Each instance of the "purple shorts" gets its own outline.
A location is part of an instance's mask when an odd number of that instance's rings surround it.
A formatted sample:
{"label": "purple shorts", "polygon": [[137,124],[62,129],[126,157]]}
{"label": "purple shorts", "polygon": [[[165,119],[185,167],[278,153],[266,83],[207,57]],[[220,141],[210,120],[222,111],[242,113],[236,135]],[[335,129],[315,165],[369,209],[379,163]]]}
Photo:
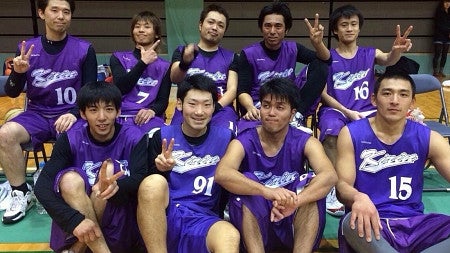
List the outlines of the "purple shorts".
{"label": "purple shorts", "polygon": [[[230,129],[233,133],[237,133],[237,121],[238,117],[237,114],[232,106],[226,106],[213,115],[212,119],[210,124],[213,126],[218,126]],[[181,124],[183,120],[182,112],[175,108],[173,116],[170,124],[173,125]]]}
{"label": "purple shorts", "polygon": [[328,107],[320,107],[318,114],[318,127],[320,131],[319,141],[323,141],[327,135],[335,136],[337,137],[340,131],[344,126],[351,121],[341,112],[335,109]]}
{"label": "purple shorts", "polygon": [[164,119],[160,117],[156,116],[149,120],[147,123],[140,126],[137,126],[134,121],[134,117],[121,117],[119,116],[116,121],[117,122],[123,125],[130,125],[138,127],[141,131],[143,135],[147,133],[152,129],[157,128],[161,128],[161,127],[166,125]]}
{"label": "purple shorts", "polygon": [[[30,136],[33,148],[40,148],[44,142],[52,139],[56,139],[58,135],[55,129],[54,124],[59,117],[59,116],[54,117],[50,118],[45,117],[35,112],[31,111],[26,111],[21,113],[9,121],[14,122],[19,124],[24,127]],[[73,125],[71,129],[77,128],[85,122],[81,120],[77,120],[77,122]]]}
{"label": "purple shorts", "polygon": [[193,207],[189,207],[174,203],[171,201],[167,210],[167,245],[169,253],[186,252],[208,253],[206,242],[206,237],[211,226],[215,223],[222,220],[217,215],[212,212],[199,207],[197,208]]}
{"label": "purple shorts", "polygon": [[[136,252],[145,252],[145,246],[139,230],[138,228],[136,215],[137,209],[137,199],[131,199],[125,204],[120,206],[107,203],[105,208],[100,226],[103,234],[110,250],[115,253]],[[57,252],[70,248],[77,240],[77,238],[71,234],[65,232],[54,222],[52,222],[50,241],[50,247]],[[70,167],[58,173],[53,187],[56,194],[60,196],[59,185],[62,176],[69,171],[75,171],[84,179],[86,192],[90,196],[91,190],[87,176],[83,170],[75,167]]]}
{"label": "purple shorts", "polygon": [[[272,207],[272,201],[267,200],[261,196],[235,195],[231,193],[229,207],[230,221],[243,235],[242,221],[243,217],[242,212],[242,206],[245,205],[256,218],[261,232],[265,250],[267,252],[277,249],[283,248],[292,249],[294,244],[294,230],[293,226],[295,214],[285,218],[278,222],[270,222],[270,215]],[[325,208],[325,199],[322,199],[317,202],[319,214],[319,228],[314,245],[314,249],[318,248],[320,243],[325,225],[325,218],[326,213]],[[284,187],[285,188],[290,190],[296,192],[306,186],[312,178],[312,173],[310,173],[305,177],[301,176],[301,179]],[[244,175],[249,178],[255,181],[258,181],[257,177],[253,174],[245,171]]]}
{"label": "purple shorts", "polygon": [[[450,216],[444,215],[445,214],[430,213],[407,218],[381,218],[381,221],[383,228],[381,232],[382,237],[397,251],[401,253],[416,252],[420,252],[440,242],[450,238]],[[355,252],[347,242],[342,234],[343,229],[339,228],[339,247],[341,253],[348,253]],[[341,223],[344,219],[345,215],[341,220]]]}

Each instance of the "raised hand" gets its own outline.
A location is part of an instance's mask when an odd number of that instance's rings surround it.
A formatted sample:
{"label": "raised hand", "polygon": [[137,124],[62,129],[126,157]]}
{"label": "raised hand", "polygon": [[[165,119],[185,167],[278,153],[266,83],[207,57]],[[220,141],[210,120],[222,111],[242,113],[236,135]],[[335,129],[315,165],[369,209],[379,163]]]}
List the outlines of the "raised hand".
{"label": "raised hand", "polygon": [[401,32],[400,25],[397,25],[396,28],[396,38],[393,45],[392,50],[403,52],[408,51],[412,48],[412,44],[411,39],[408,39],[408,37],[413,28],[413,26],[409,26],[402,36],[401,37]]}
{"label": "raised hand", "polygon": [[195,53],[198,49],[196,45],[191,43],[186,46],[185,47],[183,51],[182,57],[183,61],[185,64],[189,64],[193,61],[195,57]]}
{"label": "raised hand", "polygon": [[27,72],[30,66],[29,63],[29,59],[34,47],[34,44],[30,46],[30,47],[27,52],[25,52],[26,42],[24,41],[22,41],[20,55],[14,58],[13,61],[13,67],[15,72],[18,73],[23,73]]}
{"label": "raised hand", "polygon": [[124,173],[122,170],[114,174],[114,165],[112,160],[109,158],[103,162],[98,175],[98,179],[97,183],[93,187],[93,191],[97,191],[97,196],[104,199],[107,199],[113,196],[118,190],[117,179],[121,177]]}
{"label": "raised hand", "polygon": [[156,40],[150,48],[146,49],[143,46],[139,45],[138,44],[137,48],[140,49],[141,55],[141,59],[144,63],[148,65],[148,64],[152,63],[157,60],[158,55],[156,51],[157,48],[160,43],[160,40]]}
{"label": "raised hand", "polygon": [[175,161],[172,156],[172,153],[174,144],[174,140],[173,137],[170,141],[169,145],[167,145],[167,140],[165,139],[162,140],[162,152],[155,159],[155,163],[158,170],[162,171],[162,172],[171,170],[174,166],[175,165]]}
{"label": "raised hand", "polygon": [[316,12],[315,17],[314,26],[312,26],[307,18],[304,19],[305,23],[309,30],[310,38],[311,42],[314,44],[318,44],[322,43],[323,38],[324,28],[320,23],[319,25],[319,14],[317,13]]}

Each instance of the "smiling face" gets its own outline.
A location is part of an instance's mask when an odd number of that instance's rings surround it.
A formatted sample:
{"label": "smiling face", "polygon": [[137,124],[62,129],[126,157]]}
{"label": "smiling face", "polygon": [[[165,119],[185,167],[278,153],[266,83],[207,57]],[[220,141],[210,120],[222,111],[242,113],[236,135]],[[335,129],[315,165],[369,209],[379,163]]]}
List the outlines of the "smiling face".
{"label": "smiling face", "polygon": [[136,44],[145,47],[152,45],[155,41],[156,39],[156,35],[153,23],[152,23],[148,20],[141,20],[136,22],[136,24],[135,24],[132,32],[133,38]]}
{"label": "smiling face", "polygon": [[264,20],[261,28],[265,45],[268,48],[272,50],[276,50],[281,47],[281,44],[287,32],[283,16],[279,14],[269,14],[264,17]]}
{"label": "smiling face", "polygon": [[210,11],[205,18],[203,22],[199,23],[199,28],[201,40],[204,43],[210,45],[218,45],[222,39],[224,35],[226,28],[226,17],[222,14],[216,11]]}
{"label": "smiling face", "polygon": [[69,3],[64,0],[49,0],[47,7],[43,10],[38,8],[38,13],[41,19],[45,21],[46,31],[46,35],[47,39],[58,41],[63,39],[66,35],[67,30],[70,26],[72,14]]}
{"label": "smiling face", "polygon": [[182,127],[185,134],[191,137],[197,137],[203,135],[207,129],[207,125],[210,121],[214,110],[214,102],[212,97],[211,92],[194,89],[190,89],[186,94],[183,101],[180,99],[177,100],[177,109],[182,111],[183,119]]}
{"label": "smiling face", "polygon": [[349,18],[344,17],[344,16],[339,19],[337,23],[337,29],[333,32],[337,35],[339,42],[346,44],[351,44],[349,43],[355,42],[358,37],[360,31],[360,27],[358,15],[354,15]]}
{"label": "smiling face", "polygon": [[117,110],[113,102],[104,103],[106,102],[101,101],[93,105],[87,106],[85,111],[80,111],[81,117],[88,122],[90,132],[94,139],[100,142],[105,142],[111,139],[114,135],[115,127],[115,123],[116,119],[120,113],[120,110]]}
{"label": "smiling face", "polygon": [[403,121],[408,113],[408,110],[413,108],[415,100],[413,94],[412,87],[410,82],[406,80],[393,78],[387,78],[381,81],[379,89],[377,94],[371,96],[372,104],[377,107],[377,117],[382,117],[385,121],[390,122]]}

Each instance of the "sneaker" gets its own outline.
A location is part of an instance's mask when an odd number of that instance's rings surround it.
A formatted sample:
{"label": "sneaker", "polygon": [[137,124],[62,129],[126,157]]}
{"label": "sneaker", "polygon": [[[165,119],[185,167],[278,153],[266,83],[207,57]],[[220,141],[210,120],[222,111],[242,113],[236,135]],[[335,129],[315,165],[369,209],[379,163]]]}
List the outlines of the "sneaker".
{"label": "sneaker", "polygon": [[298,112],[295,115],[295,116],[290,123],[290,125],[295,127],[300,130],[309,134],[312,135],[313,133],[312,129],[309,128],[304,126],[304,119],[302,114]]}
{"label": "sneaker", "polygon": [[11,194],[11,190],[8,190],[7,193],[6,197],[0,202],[0,211],[4,211],[9,208],[9,207],[11,204],[12,198]]}
{"label": "sneaker", "polygon": [[335,187],[333,187],[326,197],[326,212],[333,216],[340,217],[344,215],[345,213],[345,208],[343,204],[337,199],[336,194]]}
{"label": "sneaker", "polygon": [[11,224],[15,223],[19,221],[25,217],[27,211],[32,207],[33,203],[32,198],[33,200],[33,195],[31,191],[26,191],[28,192],[24,195],[22,191],[17,190],[13,190],[15,191],[12,191],[11,196],[12,197],[10,206],[7,208],[5,213],[3,214],[2,221],[5,224]]}

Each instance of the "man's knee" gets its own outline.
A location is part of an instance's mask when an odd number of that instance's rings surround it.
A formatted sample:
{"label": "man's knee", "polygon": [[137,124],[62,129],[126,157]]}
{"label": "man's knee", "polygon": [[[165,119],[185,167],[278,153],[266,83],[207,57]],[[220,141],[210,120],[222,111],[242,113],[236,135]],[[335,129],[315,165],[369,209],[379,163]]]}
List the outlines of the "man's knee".
{"label": "man's knee", "polygon": [[219,248],[226,249],[230,249],[235,248],[237,253],[239,247],[240,239],[240,234],[238,230],[230,223],[225,221],[219,221],[213,224],[208,232],[207,236],[207,240],[208,248],[213,252]]}
{"label": "man's knee", "polygon": [[85,183],[83,179],[77,172],[73,171],[68,171],[61,176],[59,184],[59,189],[62,196],[70,196],[75,194],[79,194],[79,192],[81,192],[85,193]]}
{"label": "man's knee", "polygon": [[162,176],[158,174],[152,174],[154,175],[147,176],[141,183],[138,190],[138,199],[139,203],[152,202],[156,200],[164,200],[166,203],[168,200],[168,192],[169,192],[167,180]]}
{"label": "man's knee", "polygon": [[30,139],[30,137],[27,131],[20,124],[13,122],[7,122],[1,127],[0,128],[0,145],[6,145],[7,148],[12,143],[19,143],[23,142],[23,143]]}

